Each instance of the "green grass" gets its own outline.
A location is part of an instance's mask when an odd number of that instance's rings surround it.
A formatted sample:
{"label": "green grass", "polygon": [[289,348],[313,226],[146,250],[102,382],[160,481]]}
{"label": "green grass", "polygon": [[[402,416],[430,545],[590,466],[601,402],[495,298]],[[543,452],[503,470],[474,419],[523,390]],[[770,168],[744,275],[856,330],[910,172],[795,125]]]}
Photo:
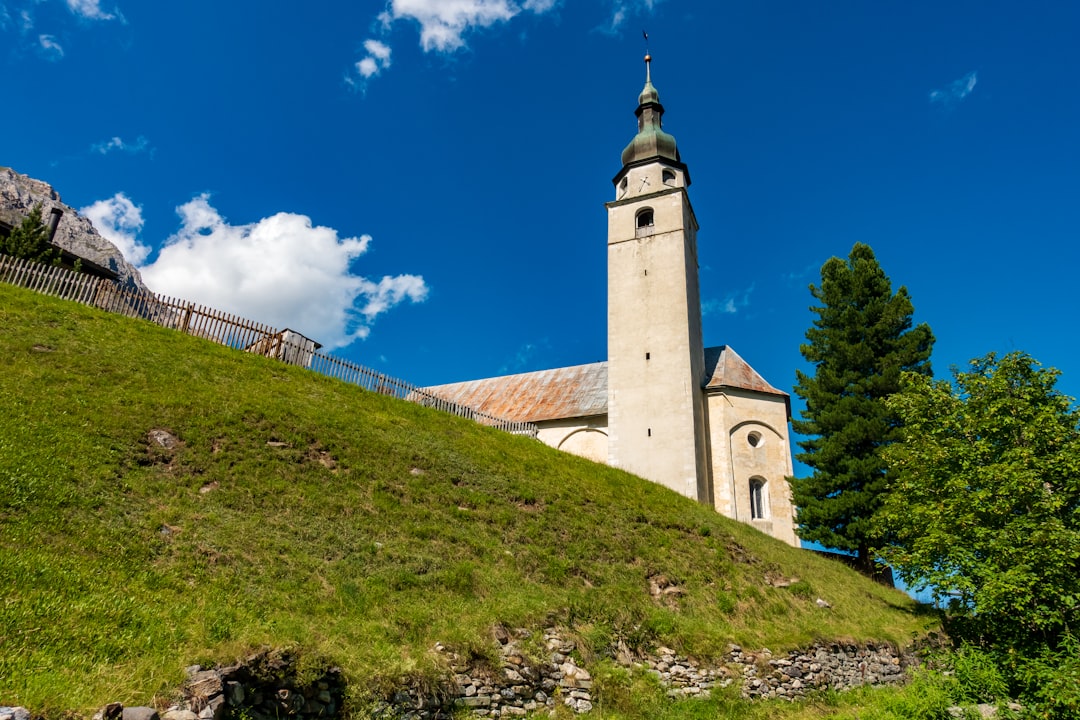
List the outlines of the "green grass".
{"label": "green grass", "polygon": [[[164,329],[0,285],[0,704],[19,704],[54,715],[70,709],[86,715],[109,700],[141,705],[167,696],[181,681],[185,665],[231,660],[253,647],[294,645],[339,664],[358,687],[389,687],[404,677],[436,677],[445,670],[432,648],[437,641],[466,653],[486,654],[492,625],[539,627],[554,622],[580,638],[588,662],[618,636],[644,647],[659,642],[704,660],[721,656],[730,642],[780,651],[819,639],[888,640],[902,645],[932,622],[905,595],[882,587],[833,562],[796,550],[649,482],[473,423]],[[648,593],[648,578],[661,572],[686,590],[676,606],[659,605]],[[175,434],[183,444],[171,452],[152,446],[146,433],[157,427]],[[765,576],[801,579],[789,588],[772,588]],[[653,697],[641,689],[629,707]],[[637,717],[698,717],[687,712]],[[817,596],[831,602],[830,611],[815,606]]]}

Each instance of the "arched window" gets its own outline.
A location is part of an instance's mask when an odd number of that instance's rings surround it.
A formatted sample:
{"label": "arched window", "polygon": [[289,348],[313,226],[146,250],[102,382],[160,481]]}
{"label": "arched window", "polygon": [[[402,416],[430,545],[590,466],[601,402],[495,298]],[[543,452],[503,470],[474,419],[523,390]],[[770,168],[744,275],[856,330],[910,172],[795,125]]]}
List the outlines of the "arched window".
{"label": "arched window", "polygon": [[664,169],[662,173],[662,180],[663,184],[668,185],[674,185],[676,180],[676,176],[673,170],[668,169]]}
{"label": "arched window", "polygon": [[751,518],[756,520],[765,518],[765,480],[756,477],[750,479],[749,485],[750,495]]}
{"label": "arched window", "polygon": [[640,229],[642,228],[651,227],[654,225],[654,214],[652,208],[646,208],[638,211],[636,218],[636,227]]}

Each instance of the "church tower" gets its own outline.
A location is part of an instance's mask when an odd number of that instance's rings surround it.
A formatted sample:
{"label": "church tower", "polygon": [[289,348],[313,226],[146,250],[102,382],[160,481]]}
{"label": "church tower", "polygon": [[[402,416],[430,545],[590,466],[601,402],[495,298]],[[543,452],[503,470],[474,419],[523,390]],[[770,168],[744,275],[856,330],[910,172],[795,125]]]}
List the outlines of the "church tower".
{"label": "church tower", "polygon": [[608,438],[609,463],[711,505],[713,496],[709,468],[703,386],[705,376],[696,239],[698,226],[687,192],[691,176],[681,160],[674,137],[662,130],[663,107],[651,79],[651,57],[646,54],[646,80],[637,106],[638,132],[622,154],[622,168],[614,179],[616,200],[606,204],[608,215]]}

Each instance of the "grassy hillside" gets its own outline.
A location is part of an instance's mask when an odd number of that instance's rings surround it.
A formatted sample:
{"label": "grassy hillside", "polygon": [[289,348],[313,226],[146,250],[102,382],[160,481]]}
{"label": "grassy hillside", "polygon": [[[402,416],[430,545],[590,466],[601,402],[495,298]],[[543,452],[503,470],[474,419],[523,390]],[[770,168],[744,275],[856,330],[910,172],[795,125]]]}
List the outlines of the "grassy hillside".
{"label": "grassy hillside", "polygon": [[[654,484],[473,423],[153,326],[0,285],[0,703],[86,713],[110,700],[145,704],[181,682],[182,668],[195,662],[229,661],[253,646],[295,644],[332,659],[352,678],[385,683],[441,671],[431,647],[437,642],[466,651],[484,652],[493,623],[519,626],[562,625],[581,638],[584,648],[601,648],[617,634],[642,647],[658,642],[701,658],[718,657],[731,642],[778,651],[822,638],[885,639],[904,644],[927,623],[905,596],[864,579],[840,565],[791,548]],[[685,591],[669,604],[656,601],[649,593],[649,577],[662,574]],[[153,430],[167,430],[181,441],[171,450],[150,439]],[[800,578],[786,589],[771,586],[770,578]],[[815,606],[817,596],[833,604],[828,611]]]}

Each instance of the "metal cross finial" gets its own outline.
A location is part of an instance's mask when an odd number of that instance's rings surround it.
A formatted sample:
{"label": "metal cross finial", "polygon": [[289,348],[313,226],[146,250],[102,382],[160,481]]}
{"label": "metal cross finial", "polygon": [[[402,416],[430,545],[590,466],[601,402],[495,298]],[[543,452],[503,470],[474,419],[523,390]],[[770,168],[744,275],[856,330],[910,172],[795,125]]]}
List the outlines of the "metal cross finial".
{"label": "metal cross finial", "polygon": [[644,59],[646,64],[646,82],[651,82],[651,55],[649,51],[649,40],[647,32],[643,30],[643,36],[646,46],[646,54]]}

